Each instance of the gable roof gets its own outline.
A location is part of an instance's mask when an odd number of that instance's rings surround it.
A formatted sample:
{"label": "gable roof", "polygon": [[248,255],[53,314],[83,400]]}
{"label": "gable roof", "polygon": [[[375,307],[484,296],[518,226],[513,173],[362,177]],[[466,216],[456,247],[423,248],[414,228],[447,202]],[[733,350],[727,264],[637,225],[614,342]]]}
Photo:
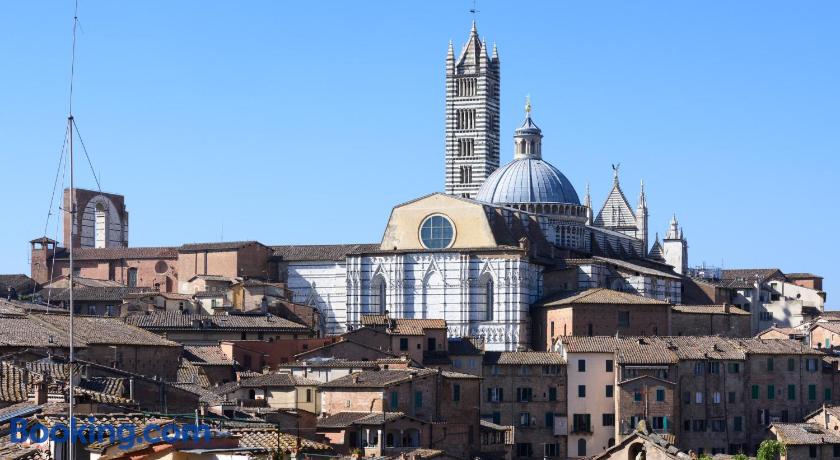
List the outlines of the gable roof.
{"label": "gable roof", "polygon": [[611,336],[565,336],[560,338],[560,341],[567,352],[574,353],[614,353],[618,345],[618,338]]}
{"label": "gable roof", "polygon": [[241,380],[238,384],[243,388],[279,387],[312,386],[316,386],[322,383],[320,381],[299,376],[288,373],[272,373],[270,374],[264,374],[254,377]]}
{"label": "gable roof", "polygon": [[145,314],[134,314],[124,317],[125,322],[151,331],[180,330],[198,330],[204,328],[241,331],[289,331],[300,332],[309,331],[308,327],[271,314],[249,315],[219,315],[187,314],[171,311],[169,312],[157,312]]}
{"label": "gable roof", "polygon": [[840,444],[840,436],[833,431],[825,428],[818,424],[814,423],[773,423],[770,430],[775,433],[779,441],[787,445],[812,445],[835,444]]}
{"label": "gable roof", "polygon": [[611,228],[621,228],[636,227],[636,218],[629,203],[624,194],[616,177],[613,187],[605,200],[604,204],[593,222],[595,226]]}
{"label": "gable roof", "polygon": [[581,291],[563,293],[549,300],[542,301],[539,305],[543,307],[558,307],[574,305],[589,304],[642,305],[670,305],[669,303],[655,299],[634,294],[603,288],[594,288]]}
{"label": "gable roof", "polygon": [[184,347],[184,354],[187,359],[199,365],[233,365],[234,361],[225,354],[219,345],[189,345]]}
{"label": "gable roof", "polygon": [[[180,347],[178,343],[168,340],[158,335],[125,323],[120,318],[81,316],[74,316],[74,337],[78,342],[89,345],[99,344],[116,345],[157,346]],[[69,315],[63,314],[32,314],[31,317],[47,325],[60,333],[69,330]]]}
{"label": "gable roof", "polygon": [[322,384],[320,388],[381,388],[407,381],[417,377],[422,377],[437,373],[434,369],[385,369],[374,371],[366,371],[356,372]]}
{"label": "gable roof", "polygon": [[420,319],[398,318],[390,318],[386,315],[378,315],[374,314],[368,315],[361,315],[361,323],[363,327],[384,327],[388,328],[386,332],[390,334],[399,335],[425,335],[425,329],[446,329],[446,321],[442,319]]}

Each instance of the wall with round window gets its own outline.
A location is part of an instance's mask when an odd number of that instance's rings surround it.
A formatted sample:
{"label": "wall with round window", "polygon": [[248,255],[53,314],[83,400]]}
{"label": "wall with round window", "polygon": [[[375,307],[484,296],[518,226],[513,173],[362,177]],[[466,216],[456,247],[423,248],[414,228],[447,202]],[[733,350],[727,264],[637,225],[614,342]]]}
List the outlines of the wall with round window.
{"label": "wall with round window", "polygon": [[442,249],[451,247],[455,240],[456,232],[454,225],[450,219],[446,216],[441,214],[434,214],[425,218],[421,224],[419,231],[419,235],[421,243],[426,249]]}

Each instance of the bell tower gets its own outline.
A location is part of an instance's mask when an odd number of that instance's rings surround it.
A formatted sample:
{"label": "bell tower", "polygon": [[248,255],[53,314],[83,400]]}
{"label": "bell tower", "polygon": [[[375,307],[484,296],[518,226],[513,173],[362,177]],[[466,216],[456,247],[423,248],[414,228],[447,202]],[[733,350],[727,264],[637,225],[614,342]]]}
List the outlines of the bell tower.
{"label": "bell tower", "polygon": [[450,41],[446,62],[446,100],[445,193],[473,198],[486,178],[499,167],[499,148],[500,82],[498,49],[493,45],[492,57],[487,55],[486,43],[479,39],[474,21],[469,37],[460,54],[456,60],[453,45]]}

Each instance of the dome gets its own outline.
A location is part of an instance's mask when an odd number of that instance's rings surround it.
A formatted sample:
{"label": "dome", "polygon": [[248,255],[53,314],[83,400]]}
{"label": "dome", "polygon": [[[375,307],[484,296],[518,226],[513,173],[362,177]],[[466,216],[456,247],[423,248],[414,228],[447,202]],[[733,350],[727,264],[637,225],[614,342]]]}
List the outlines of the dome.
{"label": "dome", "polygon": [[517,159],[495,171],[484,181],[475,198],[479,201],[501,204],[524,203],[563,203],[581,205],[578,196],[574,188],[566,177],[556,168],[542,159],[531,157]]}
{"label": "dome", "polygon": [[515,156],[513,161],[492,173],[483,183],[475,197],[479,201],[500,204],[539,204],[556,203],[581,205],[577,193],[567,178],[556,168],[542,159],[541,146],[542,134],[540,129],[531,119],[531,106],[529,97],[525,107],[525,120],[514,133]]}

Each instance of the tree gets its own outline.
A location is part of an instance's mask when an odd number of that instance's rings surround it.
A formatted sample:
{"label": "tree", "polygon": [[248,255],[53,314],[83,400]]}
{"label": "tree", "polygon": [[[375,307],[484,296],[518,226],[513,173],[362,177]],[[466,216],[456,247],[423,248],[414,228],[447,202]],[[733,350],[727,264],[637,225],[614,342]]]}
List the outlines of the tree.
{"label": "tree", "polygon": [[777,460],[785,450],[784,444],[780,441],[767,439],[761,442],[757,454],[757,460]]}

